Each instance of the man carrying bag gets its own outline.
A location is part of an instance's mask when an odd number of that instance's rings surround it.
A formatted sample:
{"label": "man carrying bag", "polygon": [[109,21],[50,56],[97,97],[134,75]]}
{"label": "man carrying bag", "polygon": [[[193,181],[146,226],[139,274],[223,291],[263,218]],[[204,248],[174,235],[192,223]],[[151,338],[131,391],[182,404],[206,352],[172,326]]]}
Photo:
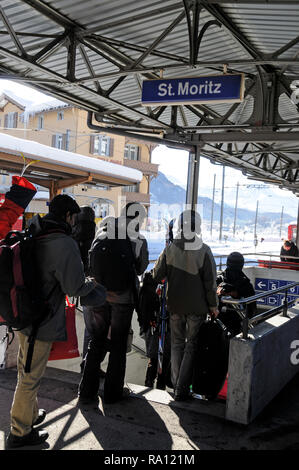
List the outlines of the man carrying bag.
{"label": "man carrying bag", "polygon": [[[139,234],[139,226],[145,215],[145,209],[138,203],[131,203],[126,206],[118,220],[108,216],[102,223],[102,228],[97,235],[90,251],[90,274],[107,289],[107,297],[106,302],[103,306],[90,309],[90,315],[86,325],[92,338],[89,343],[83,375],[79,388],[79,402],[84,403],[90,403],[97,400],[100,380],[100,365],[107,351],[110,351],[104,386],[104,403],[114,403],[124,397],[124,382],[126,363],[127,340],[133,313],[137,300],[137,294],[139,283],[137,275],[141,275],[145,270],[148,264],[148,252],[146,239]],[[109,333],[110,338],[106,340]]]}

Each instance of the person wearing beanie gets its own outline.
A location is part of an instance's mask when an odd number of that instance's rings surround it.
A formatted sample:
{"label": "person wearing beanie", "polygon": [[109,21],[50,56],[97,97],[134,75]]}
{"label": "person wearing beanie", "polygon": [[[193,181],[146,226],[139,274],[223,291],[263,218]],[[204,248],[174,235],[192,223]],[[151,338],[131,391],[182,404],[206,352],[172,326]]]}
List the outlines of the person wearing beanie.
{"label": "person wearing beanie", "polygon": [[[134,309],[138,310],[139,276],[143,274],[148,265],[148,249],[146,239],[140,234],[139,229],[147,213],[141,204],[133,202],[126,205],[121,212],[121,216],[116,219],[112,217],[108,217],[103,220],[90,251],[90,267],[92,275],[107,288],[107,295],[105,304],[93,310],[93,321],[86,325],[92,337],[89,343],[83,373],[78,392],[79,402],[83,404],[90,403],[97,400],[101,374],[100,366],[107,351],[109,349],[108,363],[104,383],[103,400],[105,404],[112,404],[128,396],[129,391],[124,385],[126,366],[127,341]],[[126,274],[126,279],[121,278]]]}
{"label": "person wearing beanie", "polygon": [[87,206],[80,207],[80,212],[76,215],[75,222],[72,228],[72,236],[78,244],[81,255],[82,260],[84,267],[85,273],[88,274],[88,252],[95,237],[96,226],[95,219],[95,212],[91,207]]}
{"label": "person wearing beanie", "polygon": [[289,258],[290,256],[293,257],[299,257],[299,251],[296,245],[290,240],[285,240],[283,246],[281,247],[280,256],[281,261],[291,263],[299,263],[299,258],[297,259]]}
{"label": "person wearing beanie", "polygon": [[48,432],[35,427],[43,422],[46,416],[46,411],[38,408],[37,395],[41,379],[46,368],[49,355],[53,341],[66,341],[67,337],[65,310],[65,296],[86,296],[96,288],[97,284],[94,280],[85,277],[83,266],[78,246],[71,236],[75,214],[80,213],[80,208],[74,199],[67,195],[58,195],[50,202],[48,214],[42,218],[38,215],[32,218],[29,228],[36,237],[35,260],[38,276],[36,288],[40,290],[50,306],[52,311],[41,324],[37,332],[32,359],[30,372],[24,372],[29,343],[28,338],[31,333],[31,327],[18,331],[19,342],[18,365],[18,380],[11,409],[11,423],[10,432],[6,441],[6,448],[11,449],[31,445],[42,444],[48,437]]}
{"label": "person wearing beanie", "polygon": [[173,242],[164,249],[156,262],[152,272],[154,280],[160,282],[166,278],[167,282],[166,299],[167,309],[170,314],[171,348],[171,378],[174,389],[174,399],[179,402],[188,399],[190,395],[189,390],[192,379],[194,354],[196,349],[196,338],[200,327],[209,313],[215,318],[218,314],[216,288],[216,266],[211,250],[202,240],[200,215],[195,210],[185,210],[176,220],[174,224],[174,235]]}
{"label": "person wearing beanie", "polygon": [[5,195],[5,199],[3,203],[0,207],[0,239],[4,238],[11,229],[18,219],[23,213],[25,209],[33,198],[37,191],[34,185],[29,182],[26,178],[17,176],[12,176],[12,184],[9,191]]}
{"label": "person wearing beanie", "polygon": [[[89,263],[88,254],[95,236],[96,229],[95,216],[94,210],[89,206],[85,205],[80,207],[80,212],[76,215],[74,224],[72,228],[72,237],[77,242],[80,252],[84,268],[85,275],[89,275]],[[82,362],[80,363],[81,373],[83,373],[88,346],[91,337],[86,326],[86,324],[90,315],[90,311],[91,305],[83,305],[85,299],[81,297],[81,303],[85,325],[83,340]],[[100,374],[103,379],[105,376],[105,372],[100,369]]]}
{"label": "person wearing beanie", "polygon": [[[226,268],[217,278],[217,293],[219,297],[219,310],[220,312],[218,317],[228,329],[233,337],[242,331],[242,320],[236,311],[231,307],[222,303],[221,300],[221,296],[230,296],[236,299],[249,297],[255,295],[255,291],[248,277],[242,271],[244,264],[244,258],[242,254],[238,252],[231,252],[227,258]],[[248,307],[249,317],[251,317],[255,314],[256,308],[256,302],[252,302]]]}

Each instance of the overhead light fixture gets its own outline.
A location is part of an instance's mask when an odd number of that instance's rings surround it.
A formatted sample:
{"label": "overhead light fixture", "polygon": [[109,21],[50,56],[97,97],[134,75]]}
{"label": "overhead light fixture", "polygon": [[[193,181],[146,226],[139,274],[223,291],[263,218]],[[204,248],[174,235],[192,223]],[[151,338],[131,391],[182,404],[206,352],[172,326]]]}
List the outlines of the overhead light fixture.
{"label": "overhead light fixture", "polygon": [[41,176],[48,177],[49,175],[50,174],[38,171],[31,171],[30,174],[32,175]]}

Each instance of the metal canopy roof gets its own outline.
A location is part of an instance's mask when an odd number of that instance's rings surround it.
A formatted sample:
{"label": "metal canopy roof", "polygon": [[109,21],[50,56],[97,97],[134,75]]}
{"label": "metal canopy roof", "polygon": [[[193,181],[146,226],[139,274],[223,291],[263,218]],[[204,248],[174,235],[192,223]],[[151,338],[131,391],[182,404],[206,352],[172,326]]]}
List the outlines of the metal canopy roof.
{"label": "metal canopy roof", "polygon": [[[79,106],[89,111],[89,124],[93,129],[112,132],[146,136],[156,142],[189,148],[200,147],[202,156],[241,169],[245,174],[278,184],[299,194],[299,107],[291,99],[292,90],[290,85],[299,78],[299,2],[295,0],[238,0],[232,1],[194,0],[67,0],[1,0],[0,15],[0,78],[19,80],[69,103]],[[143,107],[141,103],[141,84],[144,79],[157,78],[187,77],[223,73],[225,66],[228,73],[244,72],[245,76],[245,98],[242,103]]]}

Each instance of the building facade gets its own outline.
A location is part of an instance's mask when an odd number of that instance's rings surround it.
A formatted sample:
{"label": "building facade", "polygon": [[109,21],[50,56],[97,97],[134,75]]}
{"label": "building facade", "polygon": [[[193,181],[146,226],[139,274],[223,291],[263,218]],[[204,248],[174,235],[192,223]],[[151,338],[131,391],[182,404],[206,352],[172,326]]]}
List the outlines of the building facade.
{"label": "building facade", "polygon": [[[138,201],[148,208],[150,204],[150,180],[158,174],[158,165],[151,163],[151,154],[155,146],[143,141],[110,134],[94,133],[87,125],[87,113],[83,110],[56,100],[43,104],[31,105],[9,93],[3,93],[0,97],[0,132],[7,133],[13,136],[38,142],[45,145],[126,166],[140,170],[143,174],[143,178],[140,184],[136,186],[129,186],[122,188],[110,188],[106,186],[93,186],[86,184],[74,186],[63,191],[75,197],[79,205],[89,205],[95,208],[97,219],[109,214],[118,216],[124,202]],[[37,197],[31,203],[27,210],[31,213],[47,213],[47,199],[45,190],[39,192]],[[9,177],[2,173],[0,183],[3,192],[9,184]]]}

